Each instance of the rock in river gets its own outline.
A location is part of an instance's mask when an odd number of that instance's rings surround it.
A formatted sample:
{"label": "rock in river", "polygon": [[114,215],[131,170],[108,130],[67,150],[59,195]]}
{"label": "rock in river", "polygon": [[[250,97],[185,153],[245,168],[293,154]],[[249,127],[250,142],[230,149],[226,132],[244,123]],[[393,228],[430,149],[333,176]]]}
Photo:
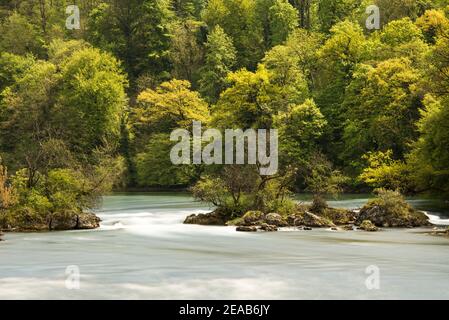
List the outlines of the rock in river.
{"label": "rock in river", "polygon": [[65,230],[88,229],[94,229],[100,226],[101,219],[94,214],[90,213],[56,213],[51,216],[49,223],[49,230],[54,230],[58,231]]}
{"label": "rock in river", "polygon": [[236,231],[241,232],[257,232],[257,227],[255,226],[240,226],[238,227],[237,227]]}
{"label": "rock in river", "polygon": [[275,225],[270,225],[266,223],[263,223],[260,227],[261,230],[268,232],[273,232],[278,231],[278,227]]}
{"label": "rock in river", "polygon": [[277,213],[269,213],[265,216],[264,221],[265,223],[269,225],[273,225],[279,227],[284,227],[288,226],[287,220],[286,222],[281,215]]}
{"label": "rock in river", "polygon": [[356,222],[356,225],[360,225],[363,221],[368,220],[378,227],[412,227],[425,226],[429,225],[428,218],[424,213],[418,211],[407,205],[399,210],[392,210],[388,207],[377,205],[369,205],[369,204],[362,208]]}
{"label": "rock in river", "polygon": [[297,226],[316,227],[320,228],[331,227],[335,227],[335,224],[333,223],[329,220],[325,218],[321,217],[309,212],[304,212],[303,214],[297,215],[294,221],[294,225]]}
{"label": "rock in river", "polygon": [[380,230],[372,223],[372,222],[368,220],[364,220],[360,225],[359,229],[366,231],[373,232]]}
{"label": "rock in river", "polygon": [[185,219],[184,224],[210,225],[223,226],[225,225],[227,221],[227,217],[221,213],[217,210],[215,211],[210,213],[204,214],[199,214],[197,215],[193,214],[189,216]]}

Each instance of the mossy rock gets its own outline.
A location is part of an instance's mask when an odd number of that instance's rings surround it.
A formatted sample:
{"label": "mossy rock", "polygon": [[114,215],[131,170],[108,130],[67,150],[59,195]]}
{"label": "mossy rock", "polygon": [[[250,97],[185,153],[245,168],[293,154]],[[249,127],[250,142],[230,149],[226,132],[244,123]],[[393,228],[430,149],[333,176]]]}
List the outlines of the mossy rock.
{"label": "mossy rock", "polygon": [[413,227],[426,226],[430,225],[428,217],[424,213],[417,210],[410,206],[398,192],[388,191],[384,190],[380,192],[378,197],[370,201],[361,209],[356,221],[356,225],[360,225],[364,220],[370,220],[375,225],[379,227]]}
{"label": "mossy rock", "polygon": [[66,211],[54,213],[39,214],[28,208],[20,208],[22,209],[10,212],[3,216],[0,222],[0,229],[11,232],[29,232],[52,231],[57,231],[83,229],[94,229],[100,227],[100,219],[95,214],[71,211]]}
{"label": "mossy rock", "polygon": [[365,231],[374,232],[380,230],[369,220],[364,220],[360,225],[359,227],[360,229]]}
{"label": "mossy rock", "polygon": [[258,230],[256,226],[240,226],[238,227],[237,227],[236,231],[241,232],[257,232]]}
{"label": "mossy rock", "polygon": [[265,214],[264,221],[267,225],[273,225],[277,227],[284,227],[288,226],[288,223],[280,214],[276,213],[270,213],[266,215]]}
{"label": "mossy rock", "polygon": [[[310,212],[303,212],[305,213],[296,214],[294,217],[295,218],[293,224],[295,226],[300,226],[313,227],[322,228],[335,227],[335,224],[330,220],[326,218],[317,215]],[[290,220],[293,218],[292,216],[288,218]]]}
{"label": "mossy rock", "polygon": [[317,215],[328,219],[337,225],[345,225],[354,223],[357,217],[357,215],[354,211],[338,208],[333,208],[327,207],[329,208],[324,209],[321,213]]}
{"label": "mossy rock", "polygon": [[255,224],[263,220],[264,218],[264,213],[260,211],[249,211],[245,213],[242,218],[245,223],[246,224],[248,225]]}
{"label": "mossy rock", "polygon": [[274,232],[278,231],[278,227],[275,225],[270,225],[266,223],[264,223],[260,226],[260,230],[262,230],[268,232]]}
{"label": "mossy rock", "polygon": [[11,232],[23,232],[44,231],[48,231],[48,219],[46,215],[42,215],[37,213],[30,208],[25,207],[18,210],[10,211],[5,213],[2,217],[0,224],[0,229]]}
{"label": "mossy rock", "polygon": [[238,217],[238,218],[233,219],[227,222],[226,223],[227,226],[241,226],[245,225],[245,222],[243,218],[242,217]]}
{"label": "mossy rock", "polygon": [[216,210],[216,211],[210,213],[204,214],[196,214],[198,215],[193,214],[189,216],[185,219],[184,224],[208,225],[225,226],[227,221],[228,220],[226,215],[223,215],[221,211]]}

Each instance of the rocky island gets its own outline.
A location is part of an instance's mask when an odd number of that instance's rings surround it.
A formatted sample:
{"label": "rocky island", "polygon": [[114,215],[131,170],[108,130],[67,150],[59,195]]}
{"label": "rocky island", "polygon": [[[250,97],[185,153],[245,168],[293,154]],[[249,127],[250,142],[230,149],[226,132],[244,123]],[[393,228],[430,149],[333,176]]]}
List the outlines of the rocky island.
{"label": "rocky island", "polygon": [[371,232],[380,230],[380,228],[399,227],[414,228],[412,227],[430,226],[428,217],[422,212],[415,209],[407,203],[399,193],[391,191],[382,191],[378,193],[378,197],[369,201],[364,207],[359,210],[349,210],[329,207],[325,202],[318,205],[316,203],[308,204],[300,203],[295,206],[291,213],[284,215],[277,213],[265,213],[261,211],[249,211],[240,217],[229,219],[224,210],[219,208],[212,212],[207,214],[191,215],[187,217],[184,223],[187,224],[235,226],[237,231],[247,232],[266,231],[278,231],[279,228],[286,227],[295,227],[301,230],[310,230],[313,228],[331,228],[335,230],[351,230],[358,229]]}

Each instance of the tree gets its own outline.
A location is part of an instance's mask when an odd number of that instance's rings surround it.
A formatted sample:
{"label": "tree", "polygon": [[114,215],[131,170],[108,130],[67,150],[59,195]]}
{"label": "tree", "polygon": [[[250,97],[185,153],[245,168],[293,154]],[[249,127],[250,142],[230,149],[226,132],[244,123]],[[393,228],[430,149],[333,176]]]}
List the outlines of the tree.
{"label": "tree", "polygon": [[21,56],[5,52],[0,54],[0,92],[7,87],[13,85],[16,79],[21,77],[35,62],[35,60],[32,55]]}
{"label": "tree", "polygon": [[323,136],[324,152],[329,156],[330,160],[338,163],[338,155],[343,147],[341,143],[346,110],[343,102],[345,98],[345,91],[351,80],[354,71],[358,63],[362,62],[369,57],[369,47],[365,37],[361,28],[358,24],[348,21],[345,21],[335,24],[331,29],[331,35],[324,44],[318,51],[318,62],[320,68],[316,74],[314,90],[316,96],[315,100],[321,111],[328,121],[328,125]]}
{"label": "tree", "polygon": [[308,162],[308,157],[318,150],[318,139],[323,133],[326,121],[318,108],[312,99],[307,99],[303,104],[291,105],[288,110],[280,113],[275,119],[275,126],[279,129],[280,141],[280,149],[279,153],[284,165],[292,165],[298,168]]}
{"label": "tree", "polygon": [[7,209],[16,202],[16,197],[14,189],[9,185],[8,181],[8,177],[7,168],[0,164],[0,213],[6,209]]}
{"label": "tree", "polygon": [[289,2],[298,10],[299,14],[299,25],[301,28],[309,30],[310,29],[312,24],[311,17],[312,1],[314,0],[290,0]]}
{"label": "tree", "polygon": [[233,45],[232,40],[223,30],[220,26],[216,26],[212,32],[208,35],[206,45],[205,64],[200,71],[201,76],[199,82],[199,92],[211,103],[215,103],[217,100],[220,94],[226,87],[226,77],[232,70],[236,62],[236,51]]}
{"label": "tree", "polygon": [[392,58],[406,57],[410,59],[415,67],[421,68],[425,68],[427,64],[426,57],[429,51],[429,47],[424,41],[423,35],[420,29],[407,17],[399,20],[395,20],[385,25],[382,31],[379,35],[379,42],[376,38],[373,43],[376,47],[376,58],[380,61]]}
{"label": "tree", "polygon": [[446,33],[449,28],[449,21],[446,17],[444,11],[440,10],[427,10],[422,16],[417,19],[416,24],[420,29],[424,35],[427,42],[431,44],[435,44],[437,37],[442,36]]}
{"label": "tree", "polygon": [[356,18],[359,13],[360,15],[361,8],[363,8],[363,12],[368,5],[363,6],[364,0],[322,0],[318,2],[317,16],[320,26],[321,32],[328,33],[332,28],[332,27],[345,20],[346,19],[350,20]]}
{"label": "tree", "polygon": [[120,0],[116,1],[106,0],[90,13],[88,24],[88,33],[87,38],[91,43],[100,48],[111,52],[123,62],[132,84],[140,76],[146,72],[150,72],[154,76],[165,78],[170,66],[168,56],[170,41],[169,24],[172,19],[173,14],[168,0]]}
{"label": "tree", "polygon": [[159,88],[145,90],[138,97],[139,107],[135,108],[132,115],[133,123],[135,154],[135,160],[137,171],[137,181],[140,186],[175,185],[188,185],[197,175],[198,168],[191,166],[177,166],[172,164],[170,158],[170,150],[175,144],[169,140],[171,131],[177,129],[191,129],[193,121],[200,121],[205,127],[210,119],[208,107],[205,101],[201,99],[198,93],[190,90],[190,83],[185,80],[174,80],[160,84]]}
{"label": "tree", "polygon": [[421,112],[421,117],[418,123],[418,127],[420,135],[419,139],[414,144],[413,149],[408,159],[408,163],[413,170],[411,175],[417,185],[419,191],[433,191],[446,196],[449,192],[448,176],[449,178],[449,152],[447,147],[449,142],[449,106],[447,98],[438,99],[428,94],[424,100],[424,108]]}
{"label": "tree", "polygon": [[393,153],[390,149],[385,152],[380,151],[374,152],[369,152],[362,158],[367,161],[367,167],[365,167],[359,177],[362,181],[371,187],[376,188],[385,188],[391,190],[399,190],[403,192],[408,192],[413,191],[414,182],[410,179],[411,174],[409,166],[402,160],[393,160]]}
{"label": "tree", "polygon": [[[15,54],[22,55],[29,53],[33,53],[37,55],[42,55],[43,51],[42,44],[43,46],[43,40],[32,24],[23,16],[16,12],[13,12],[0,26],[0,32],[2,36],[0,40],[0,51],[3,51]],[[20,35],[20,41],[16,38]]]}
{"label": "tree", "polygon": [[250,69],[255,69],[257,63],[263,55],[264,43],[261,24],[256,14],[256,1],[250,0],[210,0],[202,14],[202,18],[205,22],[211,31],[218,25],[222,28],[227,35],[231,37],[234,45],[237,51],[237,67],[246,67]]}
{"label": "tree", "polygon": [[109,54],[93,48],[88,48],[74,53],[62,63],[61,70],[62,83],[61,94],[57,103],[56,120],[58,124],[63,125],[64,138],[74,150],[82,152],[103,145],[105,140],[111,143],[119,142],[121,120],[126,102],[125,88],[127,87],[127,81],[117,60]]}
{"label": "tree", "polygon": [[274,46],[284,42],[291,31],[292,32],[298,25],[298,11],[286,0],[258,0],[255,4],[255,14],[260,25],[261,31],[263,35],[263,39],[265,50],[269,49]]}
{"label": "tree", "polygon": [[269,12],[270,28],[271,31],[269,47],[281,44],[286,40],[288,36],[298,25],[298,11],[294,7],[289,4],[287,0],[276,0],[273,6],[269,8]]}
{"label": "tree", "polygon": [[171,0],[171,4],[176,15],[178,17],[182,19],[199,18],[200,16],[201,11],[202,11],[206,4],[206,0]]}
{"label": "tree", "polygon": [[136,157],[137,181],[138,185],[143,187],[150,186],[185,186],[190,184],[197,176],[197,168],[191,165],[178,166],[173,164],[170,159],[170,151],[174,144],[174,143],[170,141],[170,134],[153,134],[142,151]]}
{"label": "tree", "polygon": [[345,155],[349,157],[349,161],[357,163],[360,156],[370,151],[383,151],[392,150],[394,159],[401,159],[408,150],[408,144],[416,138],[414,123],[419,117],[418,111],[421,106],[420,93],[417,84],[420,78],[419,71],[412,67],[410,60],[404,58],[382,61],[374,68],[362,64],[354,76],[354,80],[349,87],[345,102],[347,122],[344,129]]}
{"label": "tree", "polygon": [[58,150],[68,150],[75,153],[80,161],[85,160],[85,155],[90,154],[98,147],[118,142],[118,136],[123,108],[126,102],[124,93],[126,81],[118,66],[117,61],[108,54],[102,53],[97,49],[88,48],[69,55],[57,65],[50,62],[38,60],[13,79],[13,83],[3,91],[0,114],[2,151],[7,153],[6,161],[9,167],[16,170],[22,167],[28,168],[30,187],[35,183],[35,173],[47,165],[49,152],[53,154]]}
{"label": "tree", "polygon": [[431,9],[435,1],[431,0],[375,0],[375,4],[379,7],[381,15],[381,20],[382,24],[386,24],[394,20],[398,20],[405,17],[408,17],[414,20],[418,17],[422,15],[427,9]]}
{"label": "tree", "polygon": [[[271,61],[281,61],[282,59],[274,55],[265,60],[268,67],[263,64],[260,64],[256,72],[251,72],[246,70],[242,70],[229,74],[228,79],[230,83],[230,87],[223,92],[213,111],[214,124],[218,125],[222,128],[271,128],[273,121],[273,117],[279,112],[287,110],[290,104],[299,103],[303,102],[307,95],[307,86],[304,79],[301,74],[297,72],[293,65],[289,65],[289,61],[285,61],[286,67],[281,64],[277,70],[278,64],[271,65]],[[282,58],[286,57],[282,54]]]}
{"label": "tree", "polygon": [[313,32],[298,28],[290,34],[290,35],[287,39],[285,46],[292,52],[289,54],[297,59],[298,66],[308,81],[309,87],[310,90],[316,87],[316,80],[319,69],[319,60],[318,53],[319,49],[322,45],[323,37],[320,33]]}
{"label": "tree", "polygon": [[156,90],[148,89],[139,94],[138,99],[140,106],[135,112],[136,120],[141,123],[139,126],[147,126],[152,128],[153,132],[163,132],[168,133],[177,128],[190,128],[193,121],[199,121],[206,125],[209,121],[209,111],[206,103],[200,97],[198,93],[190,90],[191,85],[187,80],[173,80],[162,83]]}
{"label": "tree", "polygon": [[173,27],[169,57],[173,67],[173,76],[178,79],[188,80],[192,83],[196,80],[197,72],[201,64],[203,56],[203,50],[199,43],[198,31],[200,26],[200,23],[190,20],[179,22]]}

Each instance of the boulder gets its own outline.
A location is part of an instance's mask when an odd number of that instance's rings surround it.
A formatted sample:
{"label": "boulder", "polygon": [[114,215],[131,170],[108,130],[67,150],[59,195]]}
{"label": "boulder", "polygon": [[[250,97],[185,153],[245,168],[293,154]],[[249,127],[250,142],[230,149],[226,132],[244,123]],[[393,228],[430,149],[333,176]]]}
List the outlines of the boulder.
{"label": "boulder", "polygon": [[379,227],[414,227],[430,225],[428,217],[422,212],[416,210],[407,203],[404,198],[399,192],[382,189],[377,190],[377,197],[371,200],[361,209],[356,221],[356,225],[360,225],[364,220],[370,220],[375,225]]}
{"label": "boulder", "polygon": [[199,214],[197,215],[193,214],[189,216],[185,219],[184,224],[210,225],[222,226],[226,225],[227,219],[227,217],[218,211],[217,210],[215,211],[210,213],[204,214]]}
{"label": "boulder", "polygon": [[49,230],[53,230],[57,231],[68,230],[76,229],[76,228],[78,224],[78,215],[75,213],[69,212],[66,212],[62,213],[56,213],[51,215],[48,226]]}
{"label": "boulder", "polygon": [[259,223],[264,217],[264,213],[260,211],[249,211],[245,213],[242,218],[243,219],[245,224],[248,225],[253,225]]}
{"label": "boulder", "polygon": [[340,225],[353,224],[355,221],[358,215],[356,212],[349,210],[338,208],[331,208],[329,207],[324,209],[321,213],[317,214],[318,216],[326,218],[333,222],[336,225]]}
{"label": "boulder", "polygon": [[232,220],[226,222],[226,225],[229,226],[242,226],[246,225],[246,224],[242,217],[237,217],[239,218],[236,218]]}
{"label": "boulder", "polygon": [[236,231],[241,232],[257,232],[257,227],[255,226],[240,226],[238,227],[237,227]]}
{"label": "boulder", "polygon": [[276,213],[268,213],[264,218],[264,222],[269,225],[273,225],[279,227],[285,227],[289,225],[288,223],[280,214]]}
{"label": "boulder", "polygon": [[416,210],[410,207],[406,207],[399,213],[396,211],[389,210],[389,208],[384,206],[376,205],[369,205],[369,204],[361,209],[358,217],[356,221],[356,225],[360,225],[363,221],[368,220],[378,227],[414,227],[425,226],[429,225],[428,217],[422,212]]}
{"label": "boulder", "polygon": [[298,215],[294,221],[294,225],[297,226],[316,227],[320,228],[331,227],[335,227],[335,224],[333,223],[329,220],[325,218],[321,217],[309,212],[305,212],[301,215]]}
{"label": "boulder", "polygon": [[100,225],[101,219],[97,216],[95,214],[89,213],[82,213],[78,215],[78,220],[77,222],[76,229],[95,229],[99,227],[100,227]]}
{"label": "boulder", "polygon": [[260,227],[261,230],[268,232],[273,232],[278,231],[278,227],[275,225],[270,225],[266,223],[263,223]]}
{"label": "boulder", "polygon": [[365,220],[360,224],[359,229],[366,231],[373,232],[380,230],[369,220]]}
{"label": "boulder", "polygon": [[83,229],[97,229],[100,225],[101,219],[93,213],[83,213],[65,212],[63,213],[58,213],[52,214],[49,220],[48,229],[56,231],[70,230]]}

